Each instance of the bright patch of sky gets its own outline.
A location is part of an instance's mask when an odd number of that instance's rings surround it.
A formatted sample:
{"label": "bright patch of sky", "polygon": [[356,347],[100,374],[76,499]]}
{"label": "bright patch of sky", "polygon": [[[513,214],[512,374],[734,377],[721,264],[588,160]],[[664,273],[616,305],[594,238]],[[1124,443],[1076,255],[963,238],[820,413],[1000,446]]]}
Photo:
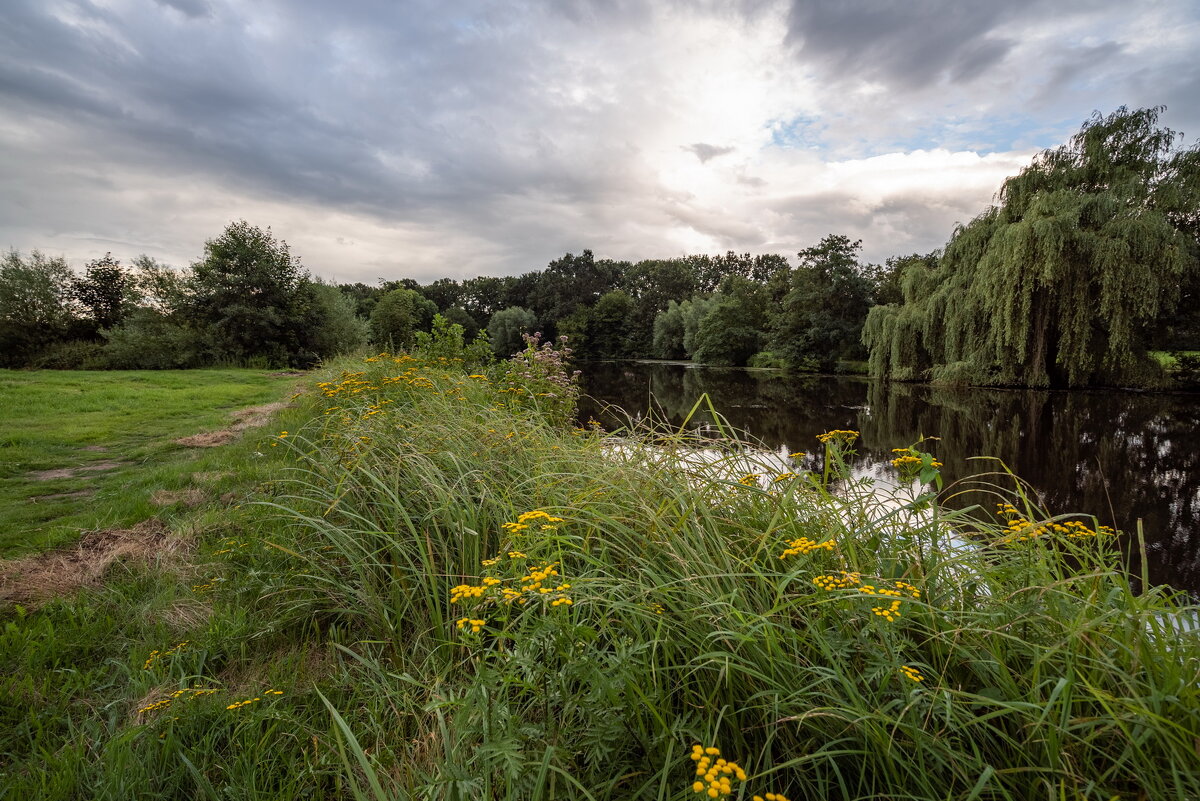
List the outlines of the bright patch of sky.
{"label": "bright patch of sky", "polygon": [[1004,178],[1021,170],[1038,150],[1064,142],[1095,110],[1166,105],[1163,124],[1200,134],[1200,9],[1190,0],[1137,4],[1112,0],[1012,0],[1004,4],[934,0],[909,5],[883,0],[743,0],[737,3],[618,0],[330,3],[319,0],[11,0],[0,6],[0,245],[66,255],[76,267],[109,251],[125,261],[142,252],[181,267],[201,256],[203,244],[236,218],[273,228],[316,274],[339,281],[513,274],[541,268],[565,252],[590,248],[600,257],[635,259],[729,250],[791,254],[834,232],[862,239],[867,259],[932,250],[991,201]]}

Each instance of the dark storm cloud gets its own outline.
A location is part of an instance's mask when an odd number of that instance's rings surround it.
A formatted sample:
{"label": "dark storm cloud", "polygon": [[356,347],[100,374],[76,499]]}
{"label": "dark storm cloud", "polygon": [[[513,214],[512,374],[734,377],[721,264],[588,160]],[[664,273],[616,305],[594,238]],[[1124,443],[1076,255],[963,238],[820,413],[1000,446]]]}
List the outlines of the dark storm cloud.
{"label": "dark storm cloud", "polygon": [[968,0],[923,0],[913,3],[898,3],[887,0],[794,0],[789,15],[788,42],[799,48],[800,56],[829,76],[852,76],[882,81],[890,85],[911,88],[944,81],[953,82],[968,81],[1002,60],[1015,43],[1009,38],[992,36],[997,23],[1023,12],[1034,0],[1009,0],[1005,2],[972,2]]}

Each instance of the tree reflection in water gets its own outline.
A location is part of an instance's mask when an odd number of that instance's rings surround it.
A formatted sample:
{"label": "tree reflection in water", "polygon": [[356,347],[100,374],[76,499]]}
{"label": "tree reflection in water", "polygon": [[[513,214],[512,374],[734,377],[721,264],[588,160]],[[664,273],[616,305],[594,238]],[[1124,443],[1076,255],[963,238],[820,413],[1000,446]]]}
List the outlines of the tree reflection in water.
{"label": "tree reflection in water", "polygon": [[[1051,513],[1082,512],[1128,533],[1122,545],[1130,552],[1131,569],[1139,571],[1135,533],[1139,517],[1144,525],[1150,581],[1200,593],[1200,406],[1195,395],[1091,391],[1057,392],[934,387],[926,385],[884,384],[853,377],[785,376],[777,372],[685,367],[677,364],[591,363],[584,366],[583,420],[592,414],[611,427],[620,419],[602,407],[611,403],[638,419],[651,409],[674,424],[681,422],[704,392],[729,423],[779,452],[806,451],[805,468],[820,470],[817,434],[832,429],[860,430],[858,470],[864,475],[887,475],[892,448],[905,446],[926,435],[942,438],[932,449],[944,464],[943,473],[948,483],[997,470],[997,462],[969,457],[996,457],[1036,489],[1038,502]],[[982,504],[990,511],[996,500],[979,491],[956,495],[951,505]],[[695,426],[714,422],[702,411],[692,419]]]}

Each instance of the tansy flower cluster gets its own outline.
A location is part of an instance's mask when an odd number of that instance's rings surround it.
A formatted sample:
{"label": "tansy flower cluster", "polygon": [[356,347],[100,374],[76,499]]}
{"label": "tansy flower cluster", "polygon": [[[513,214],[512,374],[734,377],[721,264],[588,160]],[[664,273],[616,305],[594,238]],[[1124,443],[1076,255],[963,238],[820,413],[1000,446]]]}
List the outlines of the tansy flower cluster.
{"label": "tansy flower cluster", "polygon": [[166,651],[152,650],[149,654],[142,668],[148,671],[159,662],[169,658],[183,649],[189,644],[189,641],[184,641],[177,644]]}
{"label": "tansy flower cluster", "polygon": [[789,547],[782,552],[779,558],[784,559],[790,556],[805,555],[817,550],[833,551],[834,547],[833,541],[829,540],[819,543],[806,537],[801,537],[789,542]]}
{"label": "tansy flower cluster", "polygon": [[814,585],[823,590],[828,591],[832,591],[842,589],[847,589],[861,584],[861,574],[857,572],[840,571],[840,575],[819,575],[812,580]]}
{"label": "tansy flower cluster", "polygon": [[816,437],[822,444],[829,444],[833,443],[849,445],[855,441],[859,436],[859,432],[851,430],[832,430],[819,435]]}
{"label": "tansy flower cluster", "polygon": [[[483,576],[478,584],[460,584],[450,589],[450,602],[454,604],[474,604],[485,607],[506,604],[526,605],[533,598],[544,598],[553,607],[574,605],[574,601],[567,593],[571,588],[571,583],[555,583],[551,580],[559,576],[558,561],[527,566],[524,575],[514,578],[500,578],[490,575]],[[487,620],[468,616],[457,620],[457,628],[463,632],[469,627],[472,633],[479,633]],[[498,556],[482,561],[483,566],[489,569],[503,562],[503,558]],[[514,550],[507,553],[510,562],[526,559],[527,554]]]}
{"label": "tansy flower cluster", "polygon": [[757,486],[762,473],[748,473],[739,479],[738,483],[745,486]]}
{"label": "tansy flower cluster", "polygon": [[840,575],[821,575],[814,578],[813,583],[819,588],[829,592],[840,590],[855,588],[863,595],[895,599],[885,605],[872,607],[872,613],[892,623],[899,618],[902,600],[906,596],[918,600],[922,594],[915,586],[903,581],[893,581],[891,587],[880,585],[863,583],[861,573],[840,571]]}
{"label": "tansy flower cluster", "polygon": [[213,688],[184,688],[173,692],[167,697],[137,710],[138,714],[144,714],[157,711],[171,706],[175,701],[184,700],[189,700],[206,695],[213,694],[220,690]]}
{"label": "tansy flower cluster", "polygon": [[732,791],[732,779],[735,778],[740,781],[745,781],[747,777],[745,771],[736,763],[719,758],[720,750],[711,746],[706,748],[696,743],[692,748],[691,759],[696,762],[695,774],[698,778],[692,785],[693,792],[704,793],[711,798],[730,795]]}
{"label": "tansy flower cluster", "polygon": [[773,480],[774,483],[779,483],[796,477],[796,474],[793,472],[786,472],[776,476]]}
{"label": "tansy flower cluster", "polygon": [[516,522],[505,522],[501,527],[514,534],[524,531],[541,521],[540,530],[552,531],[558,528],[556,524],[564,522],[562,518],[553,516],[542,510],[534,510],[520,514]]}
{"label": "tansy flower cluster", "polygon": [[907,665],[903,665],[901,670],[907,678],[914,682],[918,683],[923,682],[925,678],[918,669]]}
{"label": "tansy flower cluster", "polygon": [[1081,521],[1049,522],[1035,523],[1027,519],[1015,507],[1007,503],[1000,503],[997,508],[1000,515],[1008,518],[1005,528],[1005,536],[1001,538],[1001,543],[1007,543],[1032,540],[1050,534],[1058,534],[1070,539],[1091,538],[1103,535],[1113,535],[1115,531],[1105,525],[1092,529]]}

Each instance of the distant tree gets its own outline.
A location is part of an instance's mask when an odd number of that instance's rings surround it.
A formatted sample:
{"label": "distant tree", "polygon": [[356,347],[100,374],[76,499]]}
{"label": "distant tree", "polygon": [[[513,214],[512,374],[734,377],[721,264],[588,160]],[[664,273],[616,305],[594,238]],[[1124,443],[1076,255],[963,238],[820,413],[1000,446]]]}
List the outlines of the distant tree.
{"label": "distant tree", "polygon": [[26,259],[12,249],[0,259],[0,366],[16,367],[28,364],[37,352],[67,336],[75,317],[73,305],[73,276],[63,257],[47,257],[35,249]]}
{"label": "distant tree", "polygon": [[206,242],[204,258],[193,265],[187,302],[187,316],[201,333],[212,356],[217,359],[243,360],[263,356],[272,363],[285,364],[289,354],[304,347],[303,305],[307,300],[308,276],[285,242],[275,239],[269,228],[264,230],[239,220],[227,226],[221,235]]}
{"label": "distant tree", "polygon": [[191,283],[190,269],[178,270],[158,262],[152,258],[143,254],[133,259],[129,279],[135,307],[152,309],[162,314],[173,314],[182,312],[187,308]]}
{"label": "distant tree", "polygon": [[626,336],[629,354],[637,356],[648,356],[654,352],[653,335],[655,321],[658,315],[665,310],[671,301],[682,301],[692,296],[696,291],[697,281],[684,260],[680,259],[644,260],[628,266],[621,279],[620,286],[633,300],[633,307],[628,316]]}
{"label": "distant tree", "polygon": [[421,293],[436,305],[439,311],[443,312],[450,307],[461,305],[464,294],[463,287],[456,280],[449,278],[442,278],[420,288]]}
{"label": "distant tree", "polygon": [[871,304],[872,282],[857,257],[862,244],[843,235],[828,235],[816,245],[799,252],[799,264],[790,274],[790,287],[773,317],[770,341],[772,352],[792,368],[831,370],[840,359],[862,355],[861,334],[863,324]]}
{"label": "distant tree", "polygon": [[634,309],[634,302],[626,292],[615,290],[601,296],[590,310],[588,329],[588,355],[594,358],[616,359],[629,357],[628,342],[628,324],[629,318]]}
{"label": "distant tree", "polygon": [[671,299],[666,309],[657,315],[654,322],[652,355],[657,358],[666,359],[681,359],[687,356],[683,343],[685,329],[683,313],[680,304]]}
{"label": "distant tree", "polygon": [[513,279],[487,276],[480,276],[462,281],[462,306],[472,317],[481,328],[485,328],[492,315],[504,307],[503,301],[507,286]]}
{"label": "distant tree", "polygon": [[903,302],[902,279],[904,271],[913,266],[918,265],[927,269],[936,268],[941,255],[939,250],[924,255],[916,254],[900,257],[889,257],[883,266],[873,264],[864,266],[864,274],[872,284],[872,299],[873,305],[899,304]]}
{"label": "distant tree", "polygon": [[111,254],[107,253],[104,257],[94,260],[86,265],[84,276],[72,278],[71,294],[80,307],[84,317],[96,331],[113,327],[121,323],[133,307],[135,292],[132,278]]}
{"label": "distant tree", "polygon": [[465,341],[473,341],[481,330],[480,326],[473,316],[460,306],[452,306],[441,311],[441,313],[449,325],[458,325],[462,327],[464,332]]}
{"label": "distant tree", "polygon": [[354,353],[366,345],[369,331],[368,323],[356,314],[354,299],[340,291],[338,287],[314,281],[309,286],[310,298],[306,342],[313,354],[322,358]]}
{"label": "distant tree", "polygon": [[702,322],[716,302],[708,297],[697,296],[680,304],[680,312],[683,322],[684,332],[682,342],[685,353],[689,358],[693,357],[698,346],[698,341],[700,326]]}
{"label": "distant tree", "polygon": [[936,270],[905,271],[903,306],[880,306],[873,310],[864,332],[873,376],[900,378],[931,377],[944,382],[1038,387],[1101,384],[1150,385],[1162,370],[1145,353],[1161,321],[1177,309],[1182,287],[1195,286],[1200,272],[1200,149],[1175,150],[1178,133],[1156,126],[1160,108],[1129,111],[1123,107],[1109,116],[1094,115],[1066,145],[1042,152],[1029,167],[1004,182],[997,204],[955,231]]}
{"label": "distant tree", "polygon": [[371,341],[376,347],[402,349],[412,346],[416,332],[428,331],[437,310],[436,306],[417,291],[412,289],[396,289],[385,294],[375,307],[370,318]]}
{"label": "distant tree", "polygon": [[496,357],[507,358],[524,347],[523,334],[532,333],[537,325],[537,320],[533,313],[521,307],[510,307],[494,313],[488,326],[488,332]]}
{"label": "distant tree", "polygon": [[740,275],[730,275],[722,280],[719,290],[709,301],[707,311],[699,321],[699,326],[693,338],[693,358],[706,364],[744,366],[753,355],[762,349],[763,335],[766,324],[766,290],[761,284]]}
{"label": "distant tree", "polygon": [[380,286],[370,286],[361,282],[357,282],[353,284],[339,284],[338,289],[345,295],[352,300],[356,314],[365,319],[369,317],[378,301],[386,292]]}

